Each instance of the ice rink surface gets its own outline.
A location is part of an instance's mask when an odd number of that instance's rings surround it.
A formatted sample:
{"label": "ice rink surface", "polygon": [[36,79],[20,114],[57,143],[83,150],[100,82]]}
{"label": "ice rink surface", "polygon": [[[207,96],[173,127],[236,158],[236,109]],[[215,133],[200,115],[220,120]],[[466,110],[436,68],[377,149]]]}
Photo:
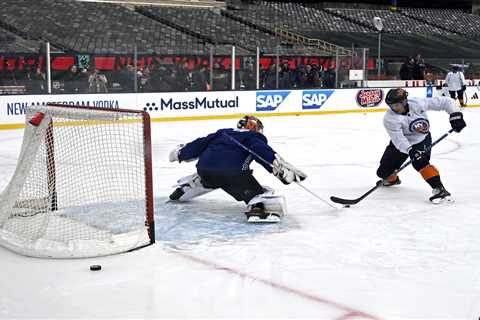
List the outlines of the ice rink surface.
{"label": "ice rink surface", "polygon": [[[480,109],[464,109],[467,128],[459,134],[454,133],[434,147],[431,163],[439,169],[444,184],[456,199],[454,204],[432,205],[428,200],[430,188],[411,166],[400,173],[402,184],[391,188],[380,188],[357,205],[347,208],[333,209],[297,185],[284,185],[257,164],[251,165],[258,180],[286,196],[289,213],[281,223],[264,225],[246,224],[243,212],[246,206],[218,190],[185,204],[165,203],[177,179],[194,172],[194,163],[168,163],[168,152],[177,145],[224,127],[234,127],[237,120],[220,120],[162,123],[153,123],[154,178],[156,245],[130,253],[92,259],[51,260],[23,257],[0,247],[0,318],[183,318],[250,319],[254,318],[369,319],[478,319],[480,315],[480,197],[479,185]],[[384,113],[262,118],[269,143],[283,157],[310,175],[302,184],[324,199],[334,196],[355,198],[375,185],[378,162],[389,140],[381,122]],[[0,191],[5,187],[14,171],[23,134],[22,130],[0,131]],[[450,129],[447,113],[429,111],[433,140]],[[94,273],[88,269],[91,264],[101,264],[103,269]]]}

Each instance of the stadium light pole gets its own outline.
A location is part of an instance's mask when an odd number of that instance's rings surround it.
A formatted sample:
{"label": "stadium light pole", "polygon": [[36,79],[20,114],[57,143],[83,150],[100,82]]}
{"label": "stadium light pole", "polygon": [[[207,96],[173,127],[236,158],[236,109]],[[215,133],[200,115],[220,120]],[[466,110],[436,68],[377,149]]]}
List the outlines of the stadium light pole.
{"label": "stadium light pole", "polygon": [[379,17],[374,17],[373,19],[373,23],[378,32],[378,49],[377,68],[378,72],[377,75],[379,79],[381,72],[381,33],[383,29],[383,23],[381,18]]}

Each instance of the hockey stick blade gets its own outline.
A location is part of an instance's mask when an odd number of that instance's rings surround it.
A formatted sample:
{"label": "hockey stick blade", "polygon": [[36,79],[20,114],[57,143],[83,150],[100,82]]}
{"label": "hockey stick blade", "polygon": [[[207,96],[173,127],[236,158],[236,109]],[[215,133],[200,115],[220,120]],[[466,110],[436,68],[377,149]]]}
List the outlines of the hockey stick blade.
{"label": "hockey stick blade", "polygon": [[330,197],[331,201],[337,203],[345,205],[354,205],[358,203],[379,187],[382,185],[382,180],[379,180],[374,187],[369,190],[364,194],[358,198],[354,199],[346,199],[333,196]]}

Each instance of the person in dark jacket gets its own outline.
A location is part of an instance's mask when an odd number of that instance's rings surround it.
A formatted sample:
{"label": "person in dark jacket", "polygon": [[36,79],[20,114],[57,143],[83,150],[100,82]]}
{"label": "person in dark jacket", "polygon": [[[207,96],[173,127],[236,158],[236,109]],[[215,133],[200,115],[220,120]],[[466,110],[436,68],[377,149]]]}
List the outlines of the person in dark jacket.
{"label": "person in dark jacket", "polygon": [[82,94],[87,92],[88,86],[88,80],[86,74],[78,70],[78,68],[76,65],[72,65],[67,72],[63,78],[64,82],[64,87],[65,93],[70,94]]}
{"label": "person in dark jacket", "polygon": [[306,73],[306,77],[304,85],[305,88],[307,88],[311,89],[320,87],[320,76],[318,70],[310,64],[307,64],[305,68]]}
{"label": "person in dark jacket", "polygon": [[263,124],[257,117],[247,115],[239,120],[236,129],[221,129],[204,137],[196,139],[184,145],[180,145],[171,152],[169,156],[170,162],[186,162],[198,159],[196,166],[198,173],[179,179],[176,190],[168,197],[173,201],[183,201],[188,200],[219,188],[225,191],[238,201],[243,201],[248,205],[246,215],[250,222],[277,222],[284,213],[283,197],[273,195],[273,191],[261,186],[253,175],[249,165],[254,160],[264,167],[268,172],[272,173],[285,184],[302,181],[306,178],[305,174],[281,158],[268,144],[267,138],[263,134]]}
{"label": "person in dark jacket", "polygon": [[415,65],[415,60],[413,57],[409,57],[405,63],[403,63],[400,69],[400,79],[403,80],[414,80],[413,73]]}
{"label": "person in dark jacket", "polygon": [[426,64],[421,54],[417,54],[415,58],[413,73],[413,76],[414,80],[424,80],[426,65]]}

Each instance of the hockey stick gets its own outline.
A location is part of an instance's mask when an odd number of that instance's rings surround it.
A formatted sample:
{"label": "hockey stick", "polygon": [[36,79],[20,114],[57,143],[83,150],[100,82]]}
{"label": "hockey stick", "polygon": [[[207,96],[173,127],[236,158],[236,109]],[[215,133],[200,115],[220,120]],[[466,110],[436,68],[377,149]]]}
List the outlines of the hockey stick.
{"label": "hockey stick", "polygon": [[[273,164],[272,164],[259,155],[257,153],[245,146],[234,138],[227,134],[223,132],[222,134],[228,138],[233,142],[251,154],[255,156],[263,162],[273,168]],[[304,186],[299,182],[295,181],[298,185],[311,194],[315,197],[334,209],[338,209],[338,208],[322,198]]]}
{"label": "hockey stick", "polygon": [[[355,199],[346,199],[333,196],[330,197],[331,201],[337,203],[349,206],[354,205],[358,203],[369,195],[381,186],[383,185],[383,180],[378,180],[375,185],[375,186],[359,197]],[[451,133],[455,130],[451,129],[446,133],[444,134],[435,141],[432,144],[430,150],[435,145],[445,138]],[[413,162],[410,160],[405,163],[397,170],[392,174],[396,174],[398,173],[411,164]]]}

